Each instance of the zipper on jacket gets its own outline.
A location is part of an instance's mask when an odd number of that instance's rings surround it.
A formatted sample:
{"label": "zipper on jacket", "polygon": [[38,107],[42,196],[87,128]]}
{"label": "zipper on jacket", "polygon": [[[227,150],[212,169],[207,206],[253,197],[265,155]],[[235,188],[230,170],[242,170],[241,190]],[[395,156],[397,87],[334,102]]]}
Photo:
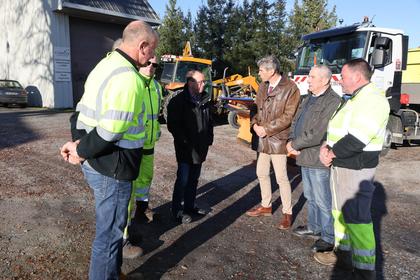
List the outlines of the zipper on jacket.
{"label": "zipper on jacket", "polygon": [[150,143],[148,144],[152,144],[153,138],[154,122],[153,106],[152,101],[150,87],[150,82],[148,86],[149,99],[151,111],[152,120],[151,123],[151,136]]}

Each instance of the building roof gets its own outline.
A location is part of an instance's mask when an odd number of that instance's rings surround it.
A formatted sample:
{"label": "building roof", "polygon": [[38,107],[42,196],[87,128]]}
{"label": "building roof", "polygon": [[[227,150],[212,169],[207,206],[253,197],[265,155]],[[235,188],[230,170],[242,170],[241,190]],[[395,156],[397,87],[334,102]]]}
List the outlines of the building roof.
{"label": "building roof", "polygon": [[147,0],[59,0],[58,8],[56,11],[75,16],[94,18],[98,20],[110,20],[114,22],[125,23],[134,20],[142,20],[147,22],[152,25],[160,25],[160,18],[150,5]]}

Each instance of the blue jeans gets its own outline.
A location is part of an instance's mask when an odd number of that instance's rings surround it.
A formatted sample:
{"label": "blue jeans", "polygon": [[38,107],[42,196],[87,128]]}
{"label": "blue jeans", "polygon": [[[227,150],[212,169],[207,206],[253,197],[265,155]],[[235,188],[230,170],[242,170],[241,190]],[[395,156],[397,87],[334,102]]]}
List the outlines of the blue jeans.
{"label": "blue jeans", "polygon": [[321,238],[328,243],[334,244],[334,234],[332,213],[331,206],[332,202],[330,186],[330,169],[322,169],[305,167],[301,167],[304,195],[308,202],[308,229],[309,229],[316,233],[321,233]]}
{"label": "blue jeans", "polygon": [[[201,168],[202,164],[196,164],[178,163],[177,178],[174,187],[172,201],[172,214],[176,217],[179,211],[183,210],[186,213],[194,209],[195,205],[196,194],[199,177],[201,172]],[[182,202],[184,202],[184,207],[182,206]]]}
{"label": "blue jeans", "polygon": [[95,201],[96,223],[96,234],[93,242],[89,272],[89,280],[119,279],[121,270],[122,260],[122,247],[123,231],[126,225],[127,219],[127,209],[131,193],[131,181],[123,181],[102,175],[96,171],[85,161],[82,168],[85,178],[94,193]]}

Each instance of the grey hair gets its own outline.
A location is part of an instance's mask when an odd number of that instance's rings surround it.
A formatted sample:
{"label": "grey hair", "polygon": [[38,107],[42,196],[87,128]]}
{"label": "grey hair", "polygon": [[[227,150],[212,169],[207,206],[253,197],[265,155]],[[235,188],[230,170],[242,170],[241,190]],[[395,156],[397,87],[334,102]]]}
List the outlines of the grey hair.
{"label": "grey hair", "polygon": [[258,59],[257,66],[260,67],[261,67],[268,70],[274,70],[276,74],[277,72],[279,75],[280,71],[280,62],[277,57],[274,56],[274,55],[271,55],[264,57],[259,60]]}
{"label": "grey hair", "polygon": [[316,69],[320,70],[321,75],[329,80],[331,79],[332,75],[332,73],[329,67],[325,65],[321,65],[323,64],[319,65],[316,65],[312,67],[312,69]]}

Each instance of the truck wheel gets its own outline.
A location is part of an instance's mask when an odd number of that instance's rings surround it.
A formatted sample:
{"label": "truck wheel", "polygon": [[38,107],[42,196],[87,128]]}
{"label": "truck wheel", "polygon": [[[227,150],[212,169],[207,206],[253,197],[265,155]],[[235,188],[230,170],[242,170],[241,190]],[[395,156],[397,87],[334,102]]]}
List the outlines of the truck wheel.
{"label": "truck wheel", "polygon": [[163,105],[162,114],[165,121],[167,124],[167,117],[168,113],[167,109],[170,102],[173,97],[177,95],[180,91],[169,91],[167,95],[164,97],[163,101]]}
{"label": "truck wheel", "polygon": [[233,111],[230,111],[228,114],[228,122],[233,128],[238,129],[239,129],[240,126],[237,119],[237,112]]}
{"label": "truck wheel", "polygon": [[384,141],[381,153],[380,154],[381,156],[385,156],[389,151],[391,147],[392,143],[392,134],[391,130],[387,127],[385,132]]}

